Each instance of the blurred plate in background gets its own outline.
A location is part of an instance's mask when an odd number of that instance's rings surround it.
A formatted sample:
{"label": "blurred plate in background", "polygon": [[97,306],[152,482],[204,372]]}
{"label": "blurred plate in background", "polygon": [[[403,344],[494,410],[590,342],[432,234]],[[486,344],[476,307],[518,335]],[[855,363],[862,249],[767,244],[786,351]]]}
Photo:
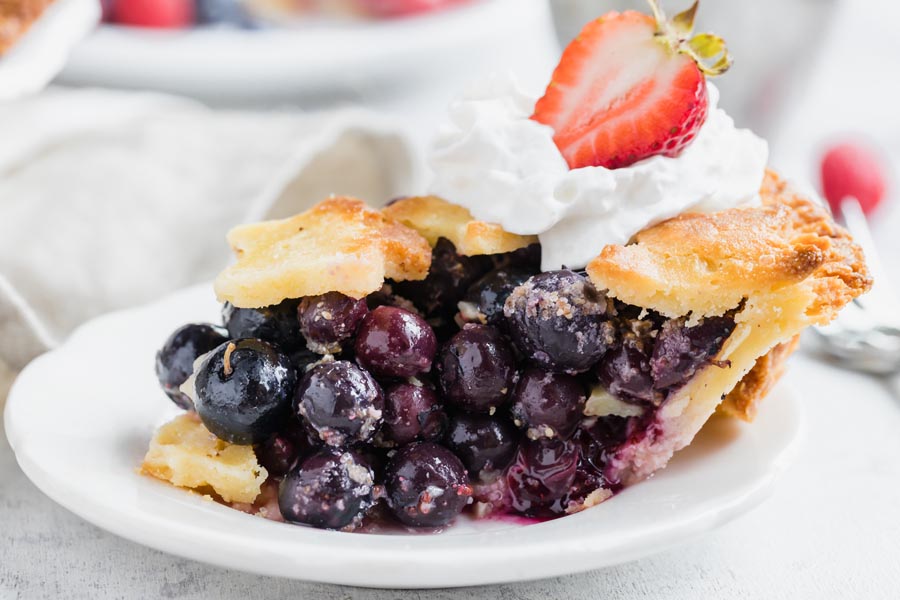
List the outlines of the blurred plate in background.
{"label": "blurred plate in background", "polygon": [[289,29],[200,28],[181,31],[162,31],[104,25],[75,51],[58,81],[68,84],[156,90],[186,95],[219,105],[300,104],[304,109],[350,102],[401,112],[408,110],[433,112],[433,98],[443,105],[474,79],[496,69],[511,70],[525,85],[541,86],[548,78],[559,51],[547,0],[483,0],[462,6],[415,17],[376,21],[314,21]]}

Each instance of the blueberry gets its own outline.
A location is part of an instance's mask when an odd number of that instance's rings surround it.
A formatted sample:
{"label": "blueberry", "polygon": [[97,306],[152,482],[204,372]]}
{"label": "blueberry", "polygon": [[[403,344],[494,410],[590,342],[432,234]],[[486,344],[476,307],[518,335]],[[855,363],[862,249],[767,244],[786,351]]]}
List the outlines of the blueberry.
{"label": "blueberry", "polygon": [[223,306],[222,315],[224,324],[232,339],[245,338],[258,338],[277,345],[285,352],[291,352],[303,346],[304,339],[300,331],[300,326],[297,316],[298,300],[285,300],[279,304],[260,308],[239,308],[227,303]]}
{"label": "blueberry", "polygon": [[487,482],[497,477],[509,464],[515,456],[519,442],[519,432],[508,418],[498,415],[492,416],[468,413],[460,413],[451,417],[446,437],[446,443],[449,449],[461,459],[471,477]]}
{"label": "blueberry", "polygon": [[357,336],[355,347],[357,362],[377,376],[405,378],[429,371],[436,352],[437,343],[435,335],[429,324],[419,315],[396,307],[381,306],[369,313],[364,319]]}
{"label": "blueberry", "polygon": [[606,467],[610,453],[627,440],[628,419],[616,416],[599,417],[591,426],[579,429],[572,440],[579,446],[579,459],[575,479],[563,502],[564,506],[570,503],[580,504],[588,494],[602,487],[616,491],[619,487],[618,482],[608,480]]}
{"label": "blueberry", "polygon": [[735,327],[734,319],[729,316],[704,318],[697,326],[687,327],[684,318],[670,320],[664,324],[657,338],[650,362],[650,369],[656,389],[663,389],[681,385],[693,376],[699,368],[706,365],[718,352]]}
{"label": "blueberry", "polygon": [[513,340],[524,355],[530,357],[537,365],[550,370],[573,374],[586,371],[600,359],[614,341],[615,328],[607,321],[607,303],[604,294],[598,292],[587,278],[568,269],[537,274],[513,290],[503,308]]}
{"label": "blueberry", "polygon": [[505,402],[514,385],[515,361],[512,349],[497,329],[486,325],[468,324],[445,344],[436,363],[439,374],[439,382],[446,401],[464,410],[480,412],[490,412]]}
{"label": "blueberry", "polygon": [[301,332],[306,338],[309,349],[320,354],[333,354],[341,351],[341,344],[353,336],[368,312],[365,299],[355,299],[337,292],[330,292],[323,295],[304,298],[299,305],[298,314]]}
{"label": "blueberry", "polygon": [[223,440],[237,444],[249,444],[262,442],[275,431],[289,413],[291,396],[295,386],[295,372],[288,358],[264,340],[248,338],[222,343],[203,361],[196,376],[197,412],[207,429]]}
{"label": "blueberry", "polygon": [[348,361],[320,363],[308,371],[297,386],[294,401],[294,410],[308,426],[311,434],[316,435],[329,446],[343,446],[355,442],[367,442],[372,438],[381,424],[384,405],[384,396],[381,388],[367,371]]}
{"label": "blueberry", "polygon": [[526,429],[529,438],[548,437],[568,438],[573,434],[582,419],[586,395],[584,385],[576,378],[569,375],[555,373],[536,368],[530,368],[524,372],[516,386],[513,396],[512,414],[517,424]]}
{"label": "blueberry", "polygon": [[663,396],[653,388],[654,384],[650,366],[650,357],[632,343],[626,341],[607,353],[597,367],[597,373],[600,381],[612,395],[627,401],[641,401],[659,404]]}
{"label": "blueberry", "polygon": [[193,401],[178,388],[186,381],[193,372],[193,364],[198,357],[212,350],[227,340],[223,330],[214,326],[206,324],[189,324],[176,329],[156,354],[155,369],[160,385],[171,400],[182,409],[193,410]]}
{"label": "blueberry", "polygon": [[298,446],[291,436],[283,434],[274,434],[256,449],[256,455],[259,462],[267,471],[270,476],[283,476],[294,466],[300,454]]}
{"label": "blueberry", "polygon": [[475,282],[467,291],[462,301],[458,302],[462,321],[487,324],[498,327],[505,327],[505,319],[503,311],[506,300],[514,289],[529,279],[534,273],[529,270],[517,268],[494,270]]}
{"label": "blueberry", "polygon": [[489,256],[477,256],[469,257],[458,254],[453,243],[444,238],[439,238],[432,251],[432,261],[427,277],[421,281],[396,282],[393,287],[397,293],[413,302],[423,313],[426,317],[434,317],[450,319],[456,311],[457,304],[470,286],[479,278],[490,270],[493,266]]}
{"label": "blueberry", "polygon": [[328,448],[320,451],[306,459],[282,481],[279,490],[279,507],[284,518],[290,522],[309,525],[320,528],[339,529],[359,524],[365,511],[373,505],[374,473],[366,461],[353,451]]}
{"label": "blueberry", "polygon": [[431,385],[417,380],[391,385],[386,391],[384,421],[382,432],[386,439],[400,445],[410,443],[417,440],[436,441],[441,438],[446,427],[447,419],[436,393]]}
{"label": "blueberry", "polygon": [[472,491],[466,471],[460,459],[444,447],[428,442],[418,442],[402,447],[391,459],[387,467],[386,482],[389,509],[402,524],[417,527],[439,527],[450,523],[463,509],[470,500]]}
{"label": "blueberry", "polygon": [[507,472],[507,480],[512,506],[518,512],[529,515],[559,514],[565,511],[563,499],[575,481],[579,458],[579,448],[573,441],[541,438],[537,440],[524,440],[515,461]]}

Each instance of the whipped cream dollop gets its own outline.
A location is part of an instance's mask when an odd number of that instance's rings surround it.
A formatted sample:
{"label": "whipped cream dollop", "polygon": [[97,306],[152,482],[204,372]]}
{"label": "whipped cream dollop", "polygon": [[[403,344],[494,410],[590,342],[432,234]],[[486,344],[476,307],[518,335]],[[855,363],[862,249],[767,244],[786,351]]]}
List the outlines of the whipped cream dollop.
{"label": "whipped cream dollop", "polygon": [[626,243],[639,230],[685,212],[710,212],[757,203],[768,157],[768,144],[748,130],[736,128],[732,119],[717,106],[718,90],[709,83],[709,114],[694,141],[677,157],[654,156],[623,168],[586,167],[570,170],[554,142],[552,128],[529,119],[537,99],[522,92],[513,81],[494,79],[449,106],[450,122],[439,133],[429,161],[434,173],[430,192],[469,209],[476,219],[501,225],[506,231],[524,235],[538,235],[542,246],[542,269],[583,268],[605,245]]}

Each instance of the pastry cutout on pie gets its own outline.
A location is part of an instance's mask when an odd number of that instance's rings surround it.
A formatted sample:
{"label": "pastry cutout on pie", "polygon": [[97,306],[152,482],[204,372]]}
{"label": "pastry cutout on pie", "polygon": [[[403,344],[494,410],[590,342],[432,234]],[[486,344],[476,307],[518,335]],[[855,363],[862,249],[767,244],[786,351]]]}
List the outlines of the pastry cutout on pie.
{"label": "pastry cutout on pie", "polygon": [[523,236],[506,232],[499,225],[476,220],[468,209],[451,203],[436,196],[418,196],[403,198],[396,200],[383,209],[383,213],[422,234],[432,246],[436,245],[438,239],[442,237],[453,243],[457,252],[465,256],[488,255],[507,253],[538,242],[537,236]]}
{"label": "pastry cutout on pie", "polygon": [[218,299],[242,308],[257,308],[276,304],[285,299],[317,295],[332,291],[359,298],[380,289],[385,279],[401,280],[419,280],[426,277],[431,259],[431,250],[426,240],[414,230],[352,198],[334,197],[321,202],[304,213],[285,219],[238,226],[230,231],[227,239],[237,257],[237,262],[224,270],[217,278],[214,285]]}
{"label": "pastry cutout on pie", "polygon": [[202,491],[211,490],[227,502],[251,503],[256,499],[268,475],[267,470],[259,465],[252,446],[233,445],[221,440],[207,430],[194,413],[186,413],[174,419],[157,430],[152,439],[141,468],[142,473],[167,481],[177,486]]}

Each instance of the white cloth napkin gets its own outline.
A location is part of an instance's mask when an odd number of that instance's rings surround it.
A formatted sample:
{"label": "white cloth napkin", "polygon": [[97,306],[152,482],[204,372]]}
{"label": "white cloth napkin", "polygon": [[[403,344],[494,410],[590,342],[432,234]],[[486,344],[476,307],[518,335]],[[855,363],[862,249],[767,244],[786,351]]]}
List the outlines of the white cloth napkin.
{"label": "white cloth napkin", "polygon": [[355,195],[375,204],[417,188],[420,174],[410,145],[393,124],[363,111],[349,110],[325,114],[216,112],[188,100],[153,94],[52,88],[38,97],[0,105],[0,361],[16,371],[37,355],[57,345],[75,326],[102,312],[149,301],[177,288],[212,278],[231,256],[223,236],[231,226],[243,222],[292,214],[333,193]]}

